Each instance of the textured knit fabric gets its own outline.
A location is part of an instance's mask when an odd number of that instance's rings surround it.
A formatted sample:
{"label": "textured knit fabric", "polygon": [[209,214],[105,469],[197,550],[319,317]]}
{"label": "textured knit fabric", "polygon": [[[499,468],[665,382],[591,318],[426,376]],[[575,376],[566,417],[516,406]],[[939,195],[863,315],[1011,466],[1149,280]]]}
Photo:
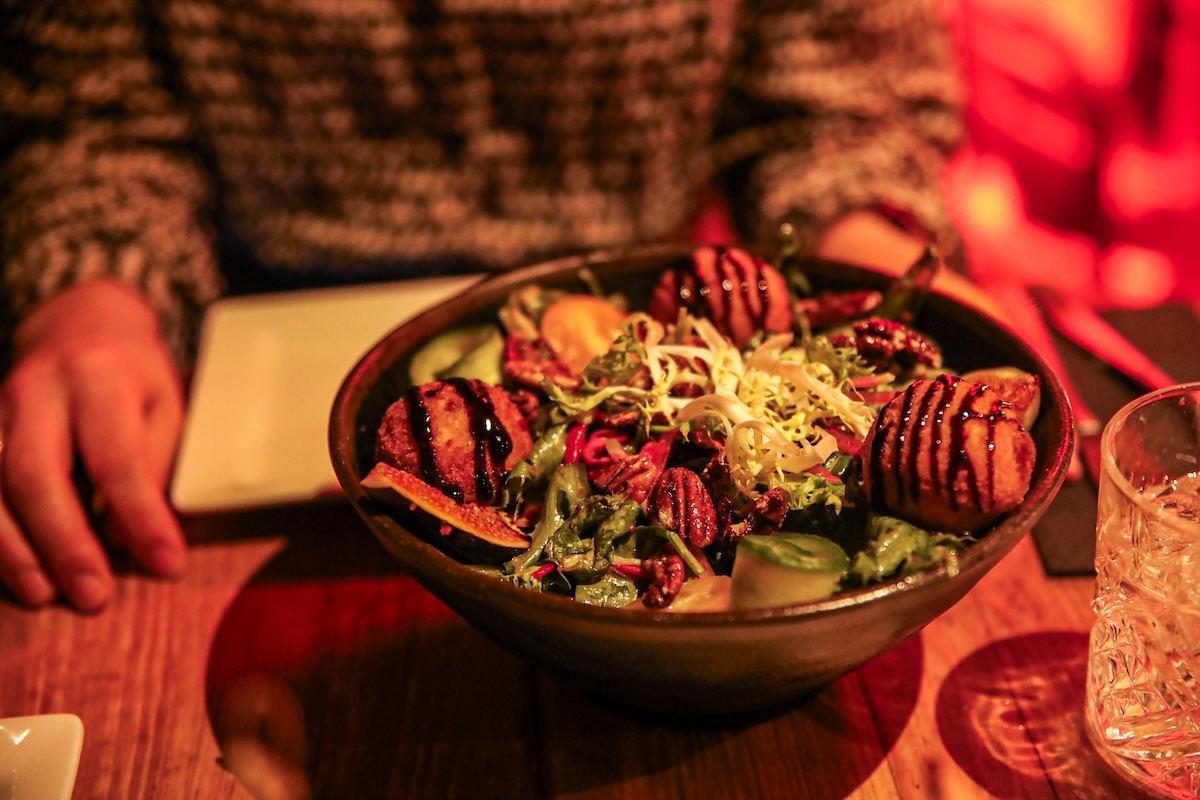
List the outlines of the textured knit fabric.
{"label": "textured knit fabric", "polygon": [[113,276],[136,285],[161,312],[168,339],[186,358],[202,308],[223,292],[228,278],[252,262],[278,272],[343,274],[347,279],[428,274],[435,270],[503,268],[538,257],[583,249],[660,240],[683,234],[707,184],[726,187],[743,237],[769,242],[784,218],[809,233],[847,210],[883,199],[905,208],[946,238],[952,237],[937,187],[938,174],[959,136],[956,85],[934,0],[102,0],[1,0],[8,5],[0,59],[0,243],[4,280],[17,316],[40,299],[89,276]]}

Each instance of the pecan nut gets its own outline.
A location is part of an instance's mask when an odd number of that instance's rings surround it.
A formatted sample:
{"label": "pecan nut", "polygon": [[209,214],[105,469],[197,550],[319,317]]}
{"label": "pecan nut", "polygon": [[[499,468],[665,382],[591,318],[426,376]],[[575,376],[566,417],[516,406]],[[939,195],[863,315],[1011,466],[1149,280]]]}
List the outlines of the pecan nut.
{"label": "pecan nut", "polygon": [[686,577],[685,573],[686,569],[683,559],[677,553],[665,552],[646,560],[643,565],[650,577],[650,584],[643,597],[643,604],[648,607],[659,608],[668,606],[680,592]]}
{"label": "pecan nut", "polygon": [[866,362],[883,371],[895,370],[903,373],[920,366],[939,370],[942,365],[942,355],[936,344],[916,331],[901,323],[891,320],[874,317],[855,322],[851,327],[851,332],[838,333],[829,337],[830,343],[837,347],[854,347]]}
{"label": "pecan nut", "polygon": [[698,474],[684,467],[673,467],[663,472],[656,483],[650,497],[649,511],[651,518],[664,527],[679,534],[684,541],[698,547],[705,547],[713,541],[717,533],[716,513],[711,495]]}
{"label": "pecan nut", "polygon": [[612,494],[625,496],[639,504],[644,503],[654,488],[663,470],[663,466],[669,453],[669,445],[658,442],[650,442],[636,455],[600,466],[593,475],[589,468],[589,475],[597,485]]}

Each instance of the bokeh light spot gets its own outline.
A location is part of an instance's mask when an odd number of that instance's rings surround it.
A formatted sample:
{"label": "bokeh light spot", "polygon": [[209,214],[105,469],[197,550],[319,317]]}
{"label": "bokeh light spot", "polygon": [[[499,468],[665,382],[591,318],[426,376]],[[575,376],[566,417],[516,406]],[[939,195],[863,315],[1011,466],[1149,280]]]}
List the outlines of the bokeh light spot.
{"label": "bokeh light spot", "polygon": [[1170,259],[1161,252],[1130,244],[1120,244],[1107,249],[1100,263],[1098,276],[1103,292],[1112,303],[1129,308],[1146,308],[1162,303],[1174,292],[1176,280],[1175,269]]}
{"label": "bokeh light spot", "polygon": [[972,173],[963,188],[963,202],[967,224],[979,233],[989,237],[998,236],[1013,228],[1019,218],[1023,217],[1021,193],[1010,168],[1000,159],[986,156],[974,160]]}

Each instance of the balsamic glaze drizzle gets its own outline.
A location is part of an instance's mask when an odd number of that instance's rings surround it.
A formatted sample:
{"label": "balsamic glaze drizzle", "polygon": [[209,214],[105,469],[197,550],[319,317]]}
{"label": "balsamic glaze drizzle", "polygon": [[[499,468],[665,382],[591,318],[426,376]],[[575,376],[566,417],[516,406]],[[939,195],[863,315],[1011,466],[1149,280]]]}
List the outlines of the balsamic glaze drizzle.
{"label": "balsamic glaze drizzle", "polygon": [[[714,252],[713,275],[706,275],[706,265],[697,259],[686,267],[677,267],[675,271],[677,295],[680,305],[696,316],[712,320],[723,333],[729,334],[730,321],[734,318],[734,304],[739,302],[753,328],[762,329],[767,319],[771,298],[768,282],[759,260],[744,252],[716,246]],[[718,319],[714,305],[714,292],[719,290],[725,298],[723,319]],[[756,307],[753,302],[753,292],[757,289],[759,303]]]}
{"label": "balsamic glaze drizzle", "polygon": [[920,489],[919,479],[922,429],[929,428],[929,436],[932,440],[929,450],[930,472],[934,491],[943,491],[945,487],[938,487],[940,473],[937,468],[944,415],[954,397],[954,387],[941,380],[935,380],[925,394],[910,431],[908,447],[914,451],[911,457],[907,458],[910,472],[908,483],[909,499],[913,502],[917,501]]}
{"label": "balsamic glaze drizzle", "polygon": [[[947,495],[951,507],[956,510],[967,504],[957,487],[962,486],[975,507],[987,509],[995,503],[995,453],[999,424],[1004,423],[1019,425],[1019,420],[1006,410],[1007,404],[997,399],[986,412],[973,407],[987,387],[978,384],[961,393],[959,378],[944,373],[931,381],[914,383],[900,396],[898,414],[881,414],[871,442],[869,470],[872,503],[886,507],[887,491],[886,480],[890,477],[895,485],[895,500],[902,507],[920,502],[923,440],[928,438],[927,466],[932,492]],[[967,427],[971,420],[984,420],[987,425],[982,465],[967,452]],[[893,441],[889,475],[882,456],[888,440]],[[945,469],[939,468],[944,447],[946,451]],[[981,466],[986,475],[978,474]]]}
{"label": "balsamic glaze drizzle", "polygon": [[[445,381],[463,400],[474,449],[473,453],[476,501],[483,503],[491,502],[497,495],[505,461],[513,448],[512,439],[497,415],[485,384],[461,378],[450,378]],[[439,465],[432,424],[425,397],[414,385],[406,393],[409,422],[418,453],[420,470],[424,480],[460,504],[464,501],[464,490],[446,478]]]}
{"label": "balsamic glaze drizzle", "polygon": [[418,386],[413,386],[408,389],[405,395],[409,426],[417,449],[421,476],[428,483],[459,503],[463,503],[464,497],[461,488],[446,479],[439,466],[434,447],[432,423],[425,400]]}
{"label": "balsamic glaze drizzle", "polygon": [[447,381],[458,392],[466,407],[474,446],[474,461],[476,484],[476,496],[479,502],[489,502],[495,498],[499,488],[500,476],[504,469],[504,462],[513,449],[512,439],[498,417],[491,399],[484,385],[461,378],[452,378]]}
{"label": "balsamic glaze drizzle", "polygon": [[[982,495],[977,479],[976,467],[966,448],[966,431],[969,420],[983,417],[977,412],[972,410],[971,405],[984,387],[977,386],[972,388],[963,399],[960,412],[952,418],[948,427],[950,436],[949,449],[949,459],[947,467],[948,495],[951,500],[951,507],[955,509],[962,507],[956,488],[959,476],[965,474],[966,489],[971,495],[977,507],[981,507]],[[988,443],[993,442],[989,436]]]}
{"label": "balsamic glaze drizzle", "polygon": [[[748,254],[741,251],[722,251],[721,262],[731,264],[738,273],[742,304],[755,329],[763,329],[767,317],[769,297],[767,280],[758,261]],[[752,291],[754,287],[758,289],[759,303],[757,313],[752,302]]]}

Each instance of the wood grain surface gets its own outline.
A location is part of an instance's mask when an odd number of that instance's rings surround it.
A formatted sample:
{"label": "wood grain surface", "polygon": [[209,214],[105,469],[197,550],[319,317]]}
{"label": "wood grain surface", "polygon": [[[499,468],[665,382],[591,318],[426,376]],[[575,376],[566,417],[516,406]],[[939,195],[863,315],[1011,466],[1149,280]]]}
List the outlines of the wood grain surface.
{"label": "wood grain surface", "polygon": [[[647,716],[592,699],[585,687],[565,684],[475,632],[400,570],[343,501],[184,520],[192,546],[183,578],[165,583],[122,569],[114,603],[100,615],[83,616],[61,607],[30,612],[0,592],[0,717],[66,712],[80,716],[86,728],[74,795],[77,800],[173,800],[177,798],[497,798],[625,798],[629,800],[736,798],[905,800],[997,798],[1100,799],[1141,797],[1106,768],[1085,739],[1082,717],[1087,636],[1093,619],[1091,577],[1048,577],[1028,536],[956,606],[901,645],[817,693],[754,716],[716,720]],[[942,288],[988,310],[987,298],[948,274]]]}
{"label": "wood grain surface", "polygon": [[183,579],[163,583],[128,571],[119,577],[116,603],[98,616],[82,616],[61,607],[32,612],[0,599],[0,717],[70,711],[82,719],[86,730],[74,797],[128,800],[168,798],[689,798],[1100,798],[1137,796],[1104,767],[1085,740],[1081,712],[1092,581],[1087,578],[1047,578],[1028,537],[954,608],[897,648],[811,696],[751,717],[698,721],[681,716],[653,718],[593,700],[585,687],[566,685],[476,633],[398,569],[347,506],[331,502],[309,510],[189,521],[194,544]]}

